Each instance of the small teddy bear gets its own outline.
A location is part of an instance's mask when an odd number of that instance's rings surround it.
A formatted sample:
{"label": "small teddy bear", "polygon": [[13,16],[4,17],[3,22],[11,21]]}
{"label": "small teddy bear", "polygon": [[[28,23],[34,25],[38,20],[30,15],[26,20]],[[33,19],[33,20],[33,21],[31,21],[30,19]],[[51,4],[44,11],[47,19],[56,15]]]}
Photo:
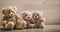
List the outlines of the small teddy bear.
{"label": "small teddy bear", "polygon": [[[27,25],[24,24],[27,24],[22,20],[21,19],[19,16],[19,15],[16,14],[16,10],[18,9],[14,6],[10,6],[10,7],[3,8],[2,11],[3,16],[4,15],[1,21],[1,25],[6,29],[13,29],[14,27],[19,28],[17,27],[22,28],[22,25],[23,27],[23,28]],[[24,26],[23,25],[23,24],[26,25]],[[18,23],[19,21],[19,25]],[[20,20],[21,20],[21,21],[20,22]]]}
{"label": "small teddy bear", "polygon": [[27,22],[26,26],[28,27],[26,28],[30,28],[34,25],[31,23],[31,13],[28,11],[22,11],[21,14],[23,20]]}
{"label": "small teddy bear", "polygon": [[45,26],[45,22],[46,20],[43,16],[43,12],[37,11],[33,11],[32,14],[32,23],[34,23],[36,28],[44,28]]}

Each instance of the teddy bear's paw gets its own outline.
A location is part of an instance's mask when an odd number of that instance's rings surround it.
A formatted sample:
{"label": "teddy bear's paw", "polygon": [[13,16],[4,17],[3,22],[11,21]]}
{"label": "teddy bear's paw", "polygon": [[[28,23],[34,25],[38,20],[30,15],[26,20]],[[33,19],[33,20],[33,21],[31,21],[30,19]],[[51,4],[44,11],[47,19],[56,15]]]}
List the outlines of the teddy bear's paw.
{"label": "teddy bear's paw", "polygon": [[16,29],[23,29],[25,28],[21,26],[17,26]]}
{"label": "teddy bear's paw", "polygon": [[8,22],[10,23],[6,24],[5,29],[13,29],[14,28],[14,24],[12,22]]}
{"label": "teddy bear's paw", "polygon": [[17,23],[16,25],[16,29],[24,29],[24,27],[23,23],[19,22],[21,23]]}
{"label": "teddy bear's paw", "polygon": [[2,21],[0,24],[0,26],[1,24],[4,28],[6,24],[6,21]]}

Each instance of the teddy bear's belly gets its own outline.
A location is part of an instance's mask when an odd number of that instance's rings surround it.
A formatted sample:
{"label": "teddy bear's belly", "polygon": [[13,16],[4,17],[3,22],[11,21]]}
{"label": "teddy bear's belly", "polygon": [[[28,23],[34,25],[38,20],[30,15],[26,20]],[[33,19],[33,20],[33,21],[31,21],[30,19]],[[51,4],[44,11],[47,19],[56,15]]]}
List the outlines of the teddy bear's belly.
{"label": "teddy bear's belly", "polygon": [[8,18],[7,20],[7,24],[8,22],[12,22],[16,23],[16,19],[12,18],[14,19]]}

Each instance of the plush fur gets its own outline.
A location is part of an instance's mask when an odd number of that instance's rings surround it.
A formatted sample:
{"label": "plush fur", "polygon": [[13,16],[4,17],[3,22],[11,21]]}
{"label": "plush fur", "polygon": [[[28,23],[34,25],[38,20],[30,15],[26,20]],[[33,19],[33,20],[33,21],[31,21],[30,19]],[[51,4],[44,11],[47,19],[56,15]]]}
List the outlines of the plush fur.
{"label": "plush fur", "polygon": [[16,18],[15,20],[16,16],[15,15],[16,11],[16,7],[14,6],[10,7],[7,7],[2,9],[2,14],[4,15],[2,19],[1,24],[5,29],[13,29],[15,24],[16,24]]}
{"label": "plush fur", "polygon": [[23,11],[21,12],[22,18],[23,20],[27,22],[27,28],[31,28],[33,25],[31,22],[31,12],[27,11]]}
{"label": "plush fur", "polygon": [[[21,19],[17,13],[16,15],[16,10],[17,10],[15,6],[12,6],[4,8],[3,7],[2,12],[3,16],[4,15],[2,19],[1,24],[5,29],[13,29],[14,27],[18,28],[24,28],[26,26],[26,22]],[[18,25],[18,23],[19,23],[19,24]],[[22,27],[22,26],[23,26],[24,27]]]}
{"label": "plush fur", "polygon": [[18,20],[17,18],[16,27],[18,29],[22,29],[26,28],[26,21],[22,20],[24,19],[19,18]]}
{"label": "plush fur", "polygon": [[44,17],[43,16],[43,12],[39,11],[33,11],[32,14],[32,21],[36,26],[34,27],[41,28],[39,27],[44,28],[45,26],[45,21],[46,21]]}

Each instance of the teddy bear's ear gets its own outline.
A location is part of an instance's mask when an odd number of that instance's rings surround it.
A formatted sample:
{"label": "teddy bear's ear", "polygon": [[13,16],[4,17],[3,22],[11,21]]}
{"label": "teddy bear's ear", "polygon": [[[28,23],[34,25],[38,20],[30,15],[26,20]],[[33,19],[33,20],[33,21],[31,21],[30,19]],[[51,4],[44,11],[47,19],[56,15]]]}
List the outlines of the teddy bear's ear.
{"label": "teddy bear's ear", "polygon": [[44,13],[41,11],[32,11],[32,13],[36,13],[37,12],[42,18]]}
{"label": "teddy bear's ear", "polygon": [[25,11],[23,11],[22,10],[21,15],[24,15],[25,13]]}
{"label": "teddy bear's ear", "polygon": [[12,6],[12,8],[16,11],[17,10],[16,6]]}
{"label": "teddy bear's ear", "polygon": [[21,14],[24,15],[30,12],[26,11],[22,11]]}
{"label": "teddy bear's ear", "polygon": [[5,9],[3,7],[2,12],[4,14]]}

